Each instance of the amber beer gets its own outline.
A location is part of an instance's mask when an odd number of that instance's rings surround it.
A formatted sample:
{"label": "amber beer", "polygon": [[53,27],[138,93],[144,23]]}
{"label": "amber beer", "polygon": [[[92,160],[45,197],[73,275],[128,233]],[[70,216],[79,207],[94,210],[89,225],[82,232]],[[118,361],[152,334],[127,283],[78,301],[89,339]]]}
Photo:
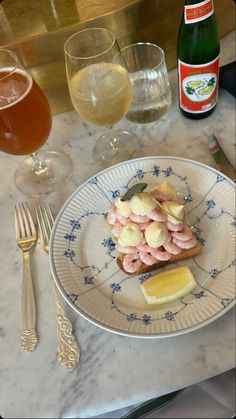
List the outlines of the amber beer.
{"label": "amber beer", "polygon": [[47,99],[41,89],[28,73],[21,69],[3,68],[0,72],[0,150],[15,155],[27,155],[32,153],[39,149],[46,141],[51,130],[52,120],[51,111]]}

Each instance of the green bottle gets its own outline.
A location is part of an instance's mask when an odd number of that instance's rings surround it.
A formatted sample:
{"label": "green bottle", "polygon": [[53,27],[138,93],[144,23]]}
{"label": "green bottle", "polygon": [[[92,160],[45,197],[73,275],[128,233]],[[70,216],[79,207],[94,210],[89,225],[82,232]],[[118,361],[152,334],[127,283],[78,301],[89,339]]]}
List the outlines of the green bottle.
{"label": "green bottle", "polygon": [[213,0],[206,0],[202,1],[196,0],[185,0],[184,11],[179,31],[177,45],[178,72],[179,88],[179,104],[181,112],[187,117],[193,119],[198,119],[205,118],[213,112],[217,103],[218,97],[219,61],[220,44],[216,20],[214,10],[214,5]]}

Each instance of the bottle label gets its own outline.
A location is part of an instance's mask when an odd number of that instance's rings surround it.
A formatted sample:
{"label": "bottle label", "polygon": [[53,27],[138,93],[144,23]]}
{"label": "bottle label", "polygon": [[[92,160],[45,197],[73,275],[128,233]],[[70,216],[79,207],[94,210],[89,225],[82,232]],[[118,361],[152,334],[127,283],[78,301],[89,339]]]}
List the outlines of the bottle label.
{"label": "bottle label", "polygon": [[203,113],[211,109],[216,105],[218,97],[218,85],[219,63],[219,55],[216,59],[206,64],[198,65],[187,64],[179,60],[178,61],[179,85],[180,103],[180,107],[187,112],[192,113]]}
{"label": "bottle label", "polygon": [[184,16],[186,25],[187,24],[195,23],[203,20],[209,17],[210,16],[214,13],[214,7],[213,0],[205,0],[197,4],[185,6],[184,11]]}

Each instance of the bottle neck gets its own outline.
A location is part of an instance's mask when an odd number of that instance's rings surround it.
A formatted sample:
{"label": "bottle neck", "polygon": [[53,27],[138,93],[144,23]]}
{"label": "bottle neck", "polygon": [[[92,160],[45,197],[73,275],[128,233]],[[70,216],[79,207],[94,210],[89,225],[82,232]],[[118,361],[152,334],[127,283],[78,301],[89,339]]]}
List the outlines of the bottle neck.
{"label": "bottle neck", "polygon": [[206,19],[211,16],[214,12],[214,5],[213,0],[203,0],[200,2],[197,0],[187,0],[185,1],[184,12],[184,18],[185,24],[190,24],[200,22]]}

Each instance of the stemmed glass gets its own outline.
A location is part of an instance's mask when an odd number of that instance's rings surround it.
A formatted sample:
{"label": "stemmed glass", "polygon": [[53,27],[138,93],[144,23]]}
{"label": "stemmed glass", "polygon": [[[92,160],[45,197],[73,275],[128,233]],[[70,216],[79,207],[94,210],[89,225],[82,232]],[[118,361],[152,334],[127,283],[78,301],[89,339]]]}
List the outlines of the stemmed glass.
{"label": "stemmed glass", "polygon": [[46,151],[37,153],[37,151],[46,141],[50,133],[52,125],[52,116],[50,107],[46,97],[41,89],[38,85],[32,78],[30,74],[20,63],[18,58],[14,52],[6,49],[0,49],[0,150],[7,153],[15,155],[29,155],[29,157],[22,163],[18,167],[15,174],[15,183],[18,189],[23,193],[30,196],[39,196],[46,195],[56,190],[61,185],[71,177],[71,161],[67,155],[54,151]]}
{"label": "stemmed glass", "polygon": [[113,125],[119,121],[127,112],[131,104],[132,98],[132,88],[128,73],[124,66],[113,62],[114,57],[119,51],[114,35],[110,30],[103,28],[93,28],[80,31],[71,36],[66,42],[64,46],[67,77],[70,94],[73,105],[78,114],[84,119],[96,125],[107,127],[107,131],[97,140],[93,149],[93,157],[96,162],[104,166],[107,166],[132,157],[137,147],[136,137],[127,131],[117,130],[113,130]]}

